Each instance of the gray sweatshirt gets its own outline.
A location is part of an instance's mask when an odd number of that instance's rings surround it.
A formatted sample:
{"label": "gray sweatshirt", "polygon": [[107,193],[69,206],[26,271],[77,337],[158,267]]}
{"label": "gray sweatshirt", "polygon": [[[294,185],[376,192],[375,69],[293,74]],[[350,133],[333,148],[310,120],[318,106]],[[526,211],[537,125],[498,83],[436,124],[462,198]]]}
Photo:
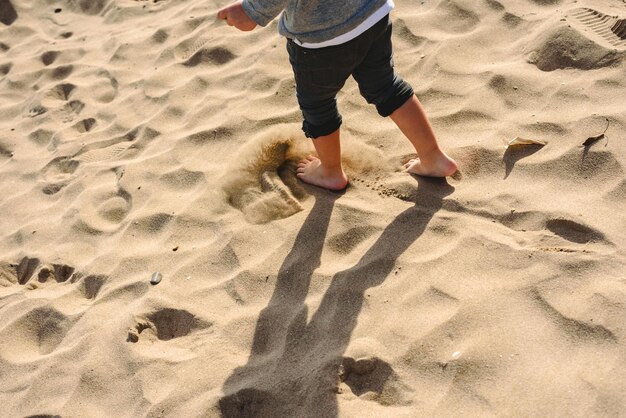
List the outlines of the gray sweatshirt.
{"label": "gray sweatshirt", "polygon": [[386,3],[386,0],[254,0],[244,0],[242,5],[247,15],[260,26],[265,26],[283,11],[279,21],[279,33],[287,38],[294,39],[304,43],[317,43],[326,41],[348,32],[356,27]]}

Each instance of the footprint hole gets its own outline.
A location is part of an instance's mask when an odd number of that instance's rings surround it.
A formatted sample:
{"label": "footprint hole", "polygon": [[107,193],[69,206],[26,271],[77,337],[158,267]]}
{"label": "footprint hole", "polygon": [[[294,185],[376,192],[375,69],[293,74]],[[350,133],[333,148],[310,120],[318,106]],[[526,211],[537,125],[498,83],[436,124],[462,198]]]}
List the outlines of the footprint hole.
{"label": "footprint hole", "polygon": [[217,48],[205,49],[203,48],[199,50],[186,61],[182,64],[189,67],[194,67],[201,64],[209,64],[222,65],[227,63],[233,60],[236,56],[231,52],[227,49],[219,47],[215,47]]}
{"label": "footprint hole", "polygon": [[546,224],[546,228],[555,234],[569,241],[580,244],[583,244],[592,242],[605,241],[605,236],[599,231],[576,222],[566,219],[554,219],[548,221]]}
{"label": "footprint hole", "polygon": [[162,29],[158,29],[152,36],[153,40],[158,43],[162,43],[166,42],[169,37],[169,36],[168,32]]}
{"label": "footprint hole", "polygon": [[23,285],[29,281],[32,277],[40,264],[40,259],[36,258],[23,257],[17,266],[17,278],[19,284]]}
{"label": "footprint hole", "polygon": [[68,83],[61,83],[63,84],[59,84],[52,89],[51,93],[56,96],[59,100],[63,100],[65,101],[69,99],[72,92],[74,91],[76,87],[74,84]]}
{"label": "footprint hole", "polygon": [[52,71],[51,76],[53,79],[57,80],[61,80],[67,78],[73,71],[74,67],[71,65],[64,65],[56,68]]}
{"label": "footprint hole", "polygon": [[210,324],[206,324],[187,311],[171,308],[166,308],[155,311],[147,316],[147,321],[140,321],[135,326],[135,330],[130,330],[128,337],[128,341],[133,342],[137,342],[143,332],[147,330],[151,330],[159,340],[166,341],[186,336],[195,330]]}
{"label": "footprint hole", "polygon": [[80,133],[85,133],[91,131],[96,124],[96,119],[92,118],[89,118],[82,120],[74,125],[74,129]]}
{"label": "footprint hole", "polygon": [[10,71],[13,65],[12,63],[5,63],[7,64],[0,65],[0,75],[7,75]]}
{"label": "footprint hole", "polygon": [[95,299],[102,287],[106,281],[106,276],[96,275],[90,275],[82,279],[80,289],[82,293],[86,299]]}
{"label": "footprint hole", "polygon": [[53,63],[58,57],[60,53],[57,51],[49,51],[44,53],[40,56],[42,63],[46,66],[47,66]]}
{"label": "footprint hole", "polygon": [[34,131],[29,134],[28,138],[36,144],[40,146],[43,146],[48,144],[52,138],[55,132],[43,129],[39,129]]}

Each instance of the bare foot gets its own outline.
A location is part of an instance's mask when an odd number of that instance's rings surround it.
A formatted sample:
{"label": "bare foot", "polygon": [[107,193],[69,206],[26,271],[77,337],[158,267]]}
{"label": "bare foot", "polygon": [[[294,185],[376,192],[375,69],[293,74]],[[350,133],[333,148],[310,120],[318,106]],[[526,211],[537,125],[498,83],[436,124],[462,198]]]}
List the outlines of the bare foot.
{"label": "bare foot", "polygon": [[341,167],[336,170],[329,170],[322,166],[321,162],[317,157],[309,156],[305,159],[301,160],[298,164],[297,173],[297,177],[307,183],[331,190],[342,190],[346,188],[348,181],[348,179],[345,173]]}
{"label": "bare foot", "polygon": [[428,164],[417,158],[409,160],[404,166],[405,170],[410,173],[423,176],[434,177],[443,177],[450,176],[457,172],[458,167],[455,161],[443,153]]}

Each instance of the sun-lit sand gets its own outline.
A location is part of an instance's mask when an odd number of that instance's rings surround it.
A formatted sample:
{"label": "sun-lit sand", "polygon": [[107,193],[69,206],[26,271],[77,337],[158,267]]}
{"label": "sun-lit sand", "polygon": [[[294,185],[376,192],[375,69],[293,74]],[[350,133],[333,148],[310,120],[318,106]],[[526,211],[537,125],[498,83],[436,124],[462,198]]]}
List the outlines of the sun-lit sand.
{"label": "sun-lit sand", "polygon": [[[626,40],[617,18],[626,19],[626,3],[620,0],[398,0],[392,14],[396,68],[418,93],[445,150],[459,163],[460,173],[445,180],[418,178],[401,172],[413,149],[389,119],[380,118],[351,79],[337,98],[344,119],[342,145],[350,185],[343,195],[304,185],[295,176],[296,162],[313,150],[300,129],[301,118],[283,37],[277,35],[276,22],[243,34],[216,20],[215,13],[228,1],[38,0],[0,0],[0,417],[374,417],[487,416],[614,417],[626,415]],[[505,146],[517,136],[546,143]],[[149,283],[154,271],[163,274],[160,284]],[[604,136],[584,147],[587,137]]]}

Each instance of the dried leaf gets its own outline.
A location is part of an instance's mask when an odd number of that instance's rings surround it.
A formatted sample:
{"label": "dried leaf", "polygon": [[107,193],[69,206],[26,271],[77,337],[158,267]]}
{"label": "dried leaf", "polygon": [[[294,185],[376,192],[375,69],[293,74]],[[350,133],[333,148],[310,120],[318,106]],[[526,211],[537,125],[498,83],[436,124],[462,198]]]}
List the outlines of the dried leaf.
{"label": "dried leaf", "polygon": [[511,146],[524,145],[546,145],[546,142],[532,139],[517,137],[512,140],[510,140],[507,144],[507,148]]}
{"label": "dried leaf", "polygon": [[602,134],[598,134],[600,135],[590,137],[585,140],[582,145],[585,146],[589,146],[598,141],[599,140],[603,139],[605,136],[605,134],[603,132]]}
{"label": "dried leaf", "polygon": [[[606,119],[607,125],[602,133],[598,135],[589,137],[583,142],[582,146],[586,146],[585,147],[589,146],[602,139],[605,138],[605,134],[608,129],[610,125],[610,121],[607,117]],[[607,145],[608,143],[608,137],[607,139]]]}

